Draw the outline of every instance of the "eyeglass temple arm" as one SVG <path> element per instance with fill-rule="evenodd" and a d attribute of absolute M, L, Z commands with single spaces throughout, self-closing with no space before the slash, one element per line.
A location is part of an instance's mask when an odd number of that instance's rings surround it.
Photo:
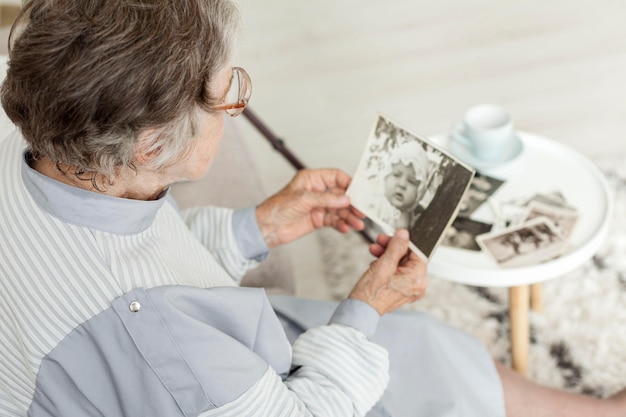
<path fill-rule="evenodd" d="M 249 106 L 244 109 L 243 114 L 254 127 L 269 141 L 273 148 L 286 158 L 297 171 L 306 168 L 302 162 L 287 148 L 284 141 L 276 136 L 256 115 Z M 367 234 L 365 230 L 359 232 L 366 242 L 373 243 L 373 239 Z"/>

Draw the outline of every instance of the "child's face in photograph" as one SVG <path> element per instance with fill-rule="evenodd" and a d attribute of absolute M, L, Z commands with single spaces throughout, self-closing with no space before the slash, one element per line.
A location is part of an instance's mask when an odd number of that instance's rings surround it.
<path fill-rule="evenodd" d="M 403 212 L 413 208 L 417 204 L 420 181 L 417 180 L 415 170 L 411 164 L 407 165 L 398 162 L 392 165 L 391 173 L 386 176 L 384 181 L 385 189 L 385 196 L 394 207 Z"/>

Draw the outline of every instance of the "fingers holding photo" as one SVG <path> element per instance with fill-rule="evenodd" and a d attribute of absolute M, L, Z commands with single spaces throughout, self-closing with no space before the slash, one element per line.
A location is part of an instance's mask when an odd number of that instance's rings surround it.
<path fill-rule="evenodd" d="M 400 229 L 392 236 L 380 235 L 376 243 L 371 246 L 374 251 L 381 254 L 373 261 L 368 269 L 352 290 L 350 297 L 365 301 L 377 310 L 381 315 L 394 310 L 405 304 L 413 302 L 423 297 L 428 284 L 426 268 L 426 263 L 409 249 L 409 237 L 406 229 Z"/>
<path fill-rule="evenodd" d="M 386 234 L 382 233 L 378 234 L 374 243 L 370 243 L 369 248 L 370 253 L 378 258 L 384 254 L 388 247 L 392 239 L 408 240 L 408 232 L 404 229 L 400 229 L 395 231 L 393 236 Z M 407 248 L 407 254 L 409 251 Z M 407 246 L 408 249 L 408 243 Z"/>

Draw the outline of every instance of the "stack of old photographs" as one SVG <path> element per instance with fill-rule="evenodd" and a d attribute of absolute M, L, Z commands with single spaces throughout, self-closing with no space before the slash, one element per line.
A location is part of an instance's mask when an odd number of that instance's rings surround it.
<path fill-rule="evenodd" d="M 476 237 L 477 244 L 501 266 L 524 266 L 540 263 L 557 257 L 566 252 L 569 246 L 570 238 L 577 222 L 579 214 L 576 209 L 569 204 L 560 192 L 556 191 L 551 193 L 537 194 L 527 199 L 508 201 L 500 204 L 495 208 L 498 225 L 505 228 L 485 234 Z"/>
<path fill-rule="evenodd" d="M 366 215 L 367 233 L 374 240 L 379 233 L 391 235 L 396 229 L 405 228 L 410 232 L 410 249 L 427 262 L 440 244 L 468 250 L 485 252 L 501 266 L 516 266 L 538 263 L 560 255 L 567 249 L 568 240 L 579 215 L 558 192 L 535 195 L 521 200 L 503 202 L 496 195 L 505 182 L 476 171 L 450 153 L 427 140 L 411 132 L 385 116 L 378 113 L 356 171 L 346 193 L 351 199 L 352 205 Z M 483 222 L 486 217 L 491 222 Z"/>
<path fill-rule="evenodd" d="M 533 265 L 560 256 L 567 250 L 570 237 L 578 219 L 578 211 L 569 204 L 560 192 L 540 193 L 520 199 L 501 202 L 494 198 L 496 191 L 504 184 L 502 180 L 477 172 L 461 203 L 459 214 L 447 230 L 442 245 L 475 251 L 482 251 L 495 260 L 497 264 L 504 267 Z M 484 205 L 488 206 L 493 216 L 493 222 L 484 222 L 471 218 L 475 211 Z"/>

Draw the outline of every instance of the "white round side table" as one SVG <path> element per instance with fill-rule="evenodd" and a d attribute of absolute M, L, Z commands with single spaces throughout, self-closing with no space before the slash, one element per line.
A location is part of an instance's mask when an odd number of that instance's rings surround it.
<path fill-rule="evenodd" d="M 590 160 L 571 148 L 549 139 L 531 133 L 517 132 L 523 144 L 523 150 L 517 157 L 501 165 L 476 170 L 484 174 L 506 181 L 490 198 L 493 204 L 531 196 L 537 193 L 548 193 L 558 191 L 563 194 L 569 204 L 578 210 L 579 217 L 570 240 L 571 245 L 566 253 L 555 259 L 534 265 L 518 267 L 501 267 L 490 257 L 484 253 L 443 246 L 437 249 L 429 264 L 429 274 L 440 278 L 471 285 L 486 287 L 509 287 L 509 311 L 511 326 L 512 367 L 522 374 L 526 374 L 529 343 L 529 301 L 535 310 L 541 308 L 541 282 L 561 276 L 581 265 L 593 256 L 607 236 L 612 209 L 612 196 L 606 180 L 601 171 Z M 471 219 L 492 223 L 495 215 L 486 203 L 471 215 Z M 449 135 L 438 135 L 428 138 L 431 142 L 445 149 L 450 149 Z"/>

